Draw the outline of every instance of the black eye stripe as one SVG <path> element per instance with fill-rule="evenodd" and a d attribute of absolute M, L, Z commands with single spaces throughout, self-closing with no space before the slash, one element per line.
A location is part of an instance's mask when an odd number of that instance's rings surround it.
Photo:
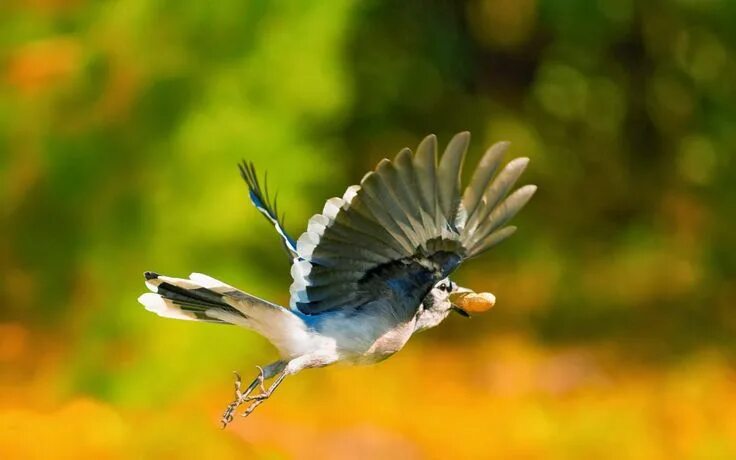
<path fill-rule="evenodd" d="M 448 284 L 443 282 L 436 287 L 439 289 L 446 292 L 450 292 L 452 289 L 452 284 L 448 285 Z"/>

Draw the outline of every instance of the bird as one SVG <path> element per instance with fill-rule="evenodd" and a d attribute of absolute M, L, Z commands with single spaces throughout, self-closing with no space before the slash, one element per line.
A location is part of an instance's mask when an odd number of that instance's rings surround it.
<path fill-rule="evenodd" d="M 224 429 L 244 405 L 241 415 L 245 418 L 272 395 L 285 378 L 306 369 L 323 367 L 339 362 L 359 365 L 377 363 L 400 351 L 414 334 L 435 327 L 453 312 L 466 317 L 489 310 L 497 302 L 494 294 L 461 287 L 449 278 L 462 263 L 478 256 L 515 232 L 516 227 L 507 223 L 528 202 L 538 187 L 529 184 L 511 191 L 530 159 L 518 157 L 501 166 L 510 142 L 497 142 L 487 149 L 473 171 L 468 186 L 461 188 L 463 163 L 470 140 L 470 132 L 455 134 L 439 157 L 436 135 L 429 135 L 420 142 L 414 153 L 405 147 L 391 160 L 385 158 L 356 185 L 349 186 L 342 197 L 328 198 L 322 211 L 309 219 L 306 230 L 295 241 L 285 229 L 275 201 L 268 193 L 267 176 L 262 187 L 253 164 L 245 161 L 238 165 L 252 203 L 275 229 L 292 264 L 289 307 L 264 300 L 202 273 L 192 273 L 188 279 L 165 276 L 150 271 L 143 273 L 148 291 L 137 299 L 148 310 L 162 317 L 240 326 L 262 335 L 275 346 L 280 359 L 260 368 L 254 380 L 243 390 L 241 376 L 235 372 L 235 398 L 226 408 L 220 421 Z"/>

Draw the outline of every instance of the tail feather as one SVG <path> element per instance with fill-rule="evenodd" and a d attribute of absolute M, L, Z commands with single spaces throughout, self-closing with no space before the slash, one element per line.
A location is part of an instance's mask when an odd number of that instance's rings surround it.
<path fill-rule="evenodd" d="M 142 295 L 137 299 L 146 309 L 163 317 L 178 319 L 211 322 L 225 324 L 233 324 L 253 330 L 265 337 L 278 348 L 283 356 L 296 356 L 308 345 L 310 338 L 306 325 L 301 318 L 283 307 L 253 296 L 206 275 L 193 273 L 186 279 L 163 276 L 153 272 L 145 272 L 146 286 L 152 291 Z"/>
<path fill-rule="evenodd" d="M 157 314 L 162 317 L 185 320 L 203 320 L 194 313 L 184 310 L 170 300 L 165 299 L 161 295 L 150 292 L 142 295 L 137 299 L 147 310 Z"/>
<path fill-rule="evenodd" d="M 178 319 L 208 321 L 212 322 L 238 324 L 243 322 L 248 316 L 225 301 L 229 291 L 239 292 L 233 288 L 205 275 L 192 276 L 190 280 L 162 276 L 152 272 L 146 272 L 144 275 L 146 279 L 146 285 L 152 292 L 141 295 L 138 300 L 146 309 L 164 317 Z"/>

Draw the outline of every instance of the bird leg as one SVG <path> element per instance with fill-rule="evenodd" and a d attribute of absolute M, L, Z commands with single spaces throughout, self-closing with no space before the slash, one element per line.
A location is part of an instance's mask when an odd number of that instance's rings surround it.
<path fill-rule="evenodd" d="M 221 419 L 222 428 L 225 428 L 233 419 L 235 411 L 243 404 L 252 400 L 250 395 L 256 388 L 260 388 L 261 394 L 266 394 L 273 389 L 266 390 L 263 384 L 265 380 L 270 378 L 282 370 L 285 365 L 282 361 L 279 361 L 265 367 L 265 369 L 257 366 L 259 373 L 244 391 L 241 391 L 242 380 L 239 374 L 235 371 L 235 398 L 227 407 Z M 273 384 L 271 388 L 275 389 Z M 249 411 L 252 412 L 249 406 Z"/>
<path fill-rule="evenodd" d="M 277 378 L 273 383 L 267 390 L 261 385 L 261 393 L 253 396 L 246 396 L 245 401 L 251 402 L 247 409 L 243 412 L 242 417 L 246 417 L 252 413 L 257 407 L 270 397 L 277 388 L 283 381 L 287 374 L 285 371 L 282 371 Z"/>
<path fill-rule="evenodd" d="M 270 370 L 274 373 L 269 376 L 275 376 L 278 372 L 278 376 L 276 379 L 266 391 L 261 386 L 261 393 L 251 396 L 247 396 L 243 399 L 251 403 L 241 416 L 246 417 L 252 413 L 256 408 L 269 398 L 283 381 L 287 375 L 291 375 L 296 373 L 305 368 L 318 367 L 322 367 L 335 362 L 336 358 L 333 354 L 313 353 L 294 358 L 288 361 L 281 361 L 267 367 L 267 372 Z"/>

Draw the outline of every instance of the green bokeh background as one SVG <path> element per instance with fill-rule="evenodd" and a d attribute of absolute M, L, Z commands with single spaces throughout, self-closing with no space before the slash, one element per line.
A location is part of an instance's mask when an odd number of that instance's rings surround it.
<path fill-rule="evenodd" d="M 10 1 L 0 6 L 0 383 L 10 392 L 2 406 L 31 417 L 84 397 L 112 409 L 129 425 L 141 414 L 178 407 L 189 398 L 212 400 L 197 426 L 216 429 L 216 413 L 229 396 L 228 372 L 267 362 L 274 353 L 262 338 L 234 328 L 166 321 L 144 311 L 134 300 L 143 290 L 144 269 L 181 277 L 197 270 L 283 304 L 288 303 L 289 266 L 274 232 L 250 205 L 235 164 L 245 158 L 268 174 L 292 233 L 298 235 L 327 198 L 339 195 L 379 161 L 435 132 L 443 145 L 456 131 L 472 131 L 469 165 L 494 141 L 511 140 L 511 154 L 532 158 L 522 181 L 539 185 L 536 197 L 516 219 L 518 233 L 482 258 L 464 265 L 455 280 L 476 289 L 493 291 L 500 300 L 493 313 L 468 323 L 456 318 L 411 343 L 416 357 L 433 366 L 432 350 L 454 347 L 454 358 L 472 367 L 494 358 L 463 353 L 495 337 L 519 337 L 543 355 L 569 349 L 605 355 L 619 374 L 664 374 L 704 362 L 723 375 L 733 395 L 736 311 L 736 1 L 522 0 L 319 2 L 220 1 L 216 2 L 40 0 Z M 736 431 L 702 428 L 682 450 L 667 451 L 668 427 L 649 450 L 632 448 L 632 458 L 736 454 Z M 202 436 L 203 452 L 247 451 L 251 456 L 325 456 L 250 438 L 247 425 L 237 438 L 214 431 Z M 573 442 L 568 446 L 522 437 L 520 444 L 534 447 L 525 458 L 584 458 L 590 451 Z M 411 387 L 422 371 L 400 360 L 359 374 L 395 376 L 394 385 Z M 321 376 L 292 380 L 294 402 L 309 388 L 318 399 Z M 606 450 L 605 430 L 586 423 L 579 437 Z M 153 440 L 131 454 L 185 456 L 185 450 L 158 451 Z M 107 456 L 138 437 L 134 431 L 98 451 Z M 419 457 L 443 455 L 413 438 Z M 473 439 L 481 459 L 495 451 L 479 439 Z M 8 415 L 7 427 L 22 431 L 23 423 Z M 513 418 L 521 406 L 511 405 L 506 415 Z M 160 439 L 176 439 L 179 427 Z M 456 407 L 456 417 L 473 408 Z"/>

